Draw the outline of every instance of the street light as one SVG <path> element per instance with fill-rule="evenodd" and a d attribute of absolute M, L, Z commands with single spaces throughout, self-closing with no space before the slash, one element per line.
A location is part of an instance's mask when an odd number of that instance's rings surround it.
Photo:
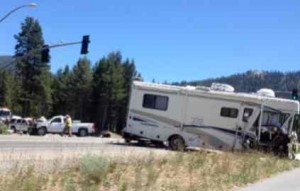
<path fill-rule="evenodd" d="M 30 4 L 26 4 L 15 8 L 9 12 L 4 16 L 0 19 L 0 23 L 10 15 L 14 12 L 22 8 L 28 7 L 33 8 L 37 7 L 37 4 L 35 3 L 28 3 Z"/>

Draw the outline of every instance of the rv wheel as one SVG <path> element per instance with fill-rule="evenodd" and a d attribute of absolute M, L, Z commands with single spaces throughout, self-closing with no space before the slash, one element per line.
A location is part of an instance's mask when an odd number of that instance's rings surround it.
<path fill-rule="evenodd" d="M 176 135 L 169 138 L 169 146 L 171 150 L 182 151 L 186 150 L 184 149 L 186 148 L 184 139 L 180 136 L 178 135 Z"/>

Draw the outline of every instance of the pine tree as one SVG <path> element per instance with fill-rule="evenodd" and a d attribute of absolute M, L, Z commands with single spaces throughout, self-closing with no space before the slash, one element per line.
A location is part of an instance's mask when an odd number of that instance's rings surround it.
<path fill-rule="evenodd" d="M 123 73 L 122 58 L 120 52 L 114 52 L 109 54 L 107 58 L 102 58 L 95 66 L 93 76 L 93 88 L 94 110 L 96 114 L 94 117 L 97 123 L 98 127 L 105 130 L 106 129 L 115 130 L 117 126 L 118 122 L 120 116 L 118 115 L 119 109 L 122 105 L 122 101 L 126 95 L 125 92 Z"/>
<path fill-rule="evenodd" d="M 12 80 L 12 74 L 9 74 L 7 71 L 3 70 L 1 71 L 0 69 L 0 107 L 3 106 L 9 107 L 10 108 L 12 104 L 12 88 L 11 84 Z"/>
<path fill-rule="evenodd" d="M 119 110 L 122 106 L 122 102 L 125 97 L 126 97 L 125 88 L 124 84 L 125 84 L 123 72 L 122 59 L 121 53 L 119 52 L 115 52 L 117 53 L 112 53 L 108 55 L 109 70 L 110 76 L 110 83 L 109 94 L 108 105 L 107 112 L 108 110 L 107 121 L 107 127 L 113 131 L 117 131 L 117 126 L 121 116 L 119 116 Z"/>
<path fill-rule="evenodd" d="M 15 47 L 15 55 L 17 59 L 17 64 L 16 68 L 18 77 L 21 81 L 21 94 L 19 100 L 22 105 L 22 114 L 25 116 L 32 115 L 30 116 L 48 115 L 51 110 L 52 101 L 51 96 L 52 91 L 51 89 L 52 77 L 50 71 L 50 69 L 47 65 L 41 66 L 41 57 L 40 52 L 41 48 L 44 44 L 42 29 L 38 21 L 28 16 L 21 25 L 21 32 L 17 35 L 14 36 L 17 41 L 17 45 Z"/>
<path fill-rule="evenodd" d="M 117 127 L 117 131 L 119 134 L 124 127 L 125 127 L 126 123 L 128 108 L 130 96 L 130 93 L 133 79 L 137 76 L 137 73 L 135 65 L 133 60 L 129 61 L 129 59 L 126 59 L 124 63 L 122 64 L 123 70 L 124 87 L 125 91 L 125 95 L 121 102 L 119 109 L 119 115 L 118 113 L 119 118 Z"/>
<path fill-rule="evenodd" d="M 53 115 L 61 114 L 65 114 L 71 111 L 72 109 L 72 104 L 70 99 L 68 99 L 72 96 L 71 87 L 71 82 L 72 74 L 69 68 L 70 67 L 66 65 L 64 69 L 59 69 L 57 72 L 54 76 L 54 80 L 52 90 L 53 88 L 53 98 L 52 96 L 53 102 Z"/>
<path fill-rule="evenodd" d="M 5 106 L 11 109 L 14 113 L 19 114 L 21 110 L 20 106 L 18 102 L 19 88 L 20 82 L 16 77 L 14 73 L 9 71 L 1 70 L 0 73 L 0 107 L 3 106 Z"/>
<path fill-rule="evenodd" d="M 72 116 L 73 116 L 77 119 L 87 121 L 91 118 L 89 114 L 91 102 L 90 98 L 91 96 L 92 71 L 90 61 L 85 57 L 80 59 L 79 59 L 76 65 L 75 66 L 74 65 L 72 78 L 70 82 L 71 84 L 73 94 L 69 97 L 72 101 L 74 108 L 73 106 Z"/>
<path fill-rule="evenodd" d="M 92 101 L 93 105 L 92 110 L 93 115 L 92 117 L 94 122 L 95 122 L 97 129 L 100 133 L 104 128 L 105 123 L 106 119 L 106 111 L 108 96 L 106 91 L 109 87 L 107 83 L 108 79 L 108 65 L 105 57 L 104 57 L 96 63 L 93 69 L 92 93 Z"/>

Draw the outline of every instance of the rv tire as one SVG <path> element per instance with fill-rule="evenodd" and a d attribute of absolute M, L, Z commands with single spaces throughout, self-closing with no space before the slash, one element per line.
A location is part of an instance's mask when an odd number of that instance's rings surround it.
<path fill-rule="evenodd" d="M 169 147 L 171 150 L 180 151 L 184 151 L 186 147 L 184 139 L 179 135 L 175 135 L 171 136 L 168 140 L 170 141 L 168 141 L 169 143 Z"/>

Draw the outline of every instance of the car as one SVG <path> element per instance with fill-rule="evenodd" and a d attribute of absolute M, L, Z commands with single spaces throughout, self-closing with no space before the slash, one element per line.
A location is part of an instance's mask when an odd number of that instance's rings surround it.
<path fill-rule="evenodd" d="M 9 124 L 9 129 L 11 129 L 14 133 L 19 132 L 27 133 L 29 128 L 32 123 L 32 119 L 30 118 L 12 118 Z"/>

